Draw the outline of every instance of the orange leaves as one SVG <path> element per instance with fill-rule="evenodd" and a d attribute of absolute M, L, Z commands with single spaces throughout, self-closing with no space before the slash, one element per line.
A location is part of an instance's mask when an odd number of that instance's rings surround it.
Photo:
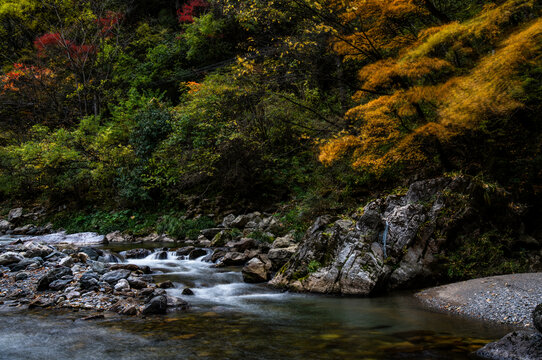
<path fill-rule="evenodd" d="M 346 135 L 330 140 L 320 147 L 319 160 L 320 161 L 325 164 L 328 165 L 335 161 L 351 148 L 359 146 L 361 143 L 360 139 L 354 136 L 350 135 Z"/>
<path fill-rule="evenodd" d="M 23 64 L 19 63 L 15 63 L 12 70 L 8 72 L 4 75 L 0 77 L 0 85 L 5 93 L 6 90 L 15 91 L 19 91 L 19 86 L 18 82 L 23 81 L 26 79 L 32 79 L 43 80 L 47 78 L 52 78 L 53 74 L 51 70 L 44 68 L 39 68 L 35 66 L 27 66 Z"/>

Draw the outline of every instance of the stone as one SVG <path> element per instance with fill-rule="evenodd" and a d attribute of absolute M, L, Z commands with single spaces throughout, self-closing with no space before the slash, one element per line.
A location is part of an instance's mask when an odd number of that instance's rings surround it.
<path fill-rule="evenodd" d="M 533 324 L 538 331 L 542 333 L 542 303 L 540 304 L 538 304 L 533 311 L 532 316 L 533 320 Z"/>
<path fill-rule="evenodd" d="M 110 271 L 104 274 L 101 278 L 101 280 L 110 284 L 116 284 L 119 280 L 123 279 L 127 279 L 131 272 L 130 270 L 123 269 L 120 269 L 116 270 Z"/>
<path fill-rule="evenodd" d="M 114 289 L 117 291 L 123 291 L 128 290 L 130 289 L 130 285 L 127 279 L 121 279 L 115 284 Z"/>
<path fill-rule="evenodd" d="M 131 276 L 127 278 L 127 280 L 131 288 L 138 289 L 142 289 L 147 287 L 147 283 L 140 278 Z"/>
<path fill-rule="evenodd" d="M 244 253 L 234 252 L 228 252 L 221 258 L 220 262 L 220 266 L 235 266 L 242 265 L 248 260 L 245 254 Z"/>
<path fill-rule="evenodd" d="M 191 296 L 194 295 L 193 289 L 192 291 L 190 288 L 184 288 L 182 292 L 182 296 L 183 295 Z"/>
<path fill-rule="evenodd" d="M 293 236 L 294 235 L 290 233 L 286 235 L 285 236 L 276 238 L 273 243 L 272 246 L 273 249 L 280 248 L 287 248 L 291 246 L 296 245 Z"/>
<path fill-rule="evenodd" d="M 4 233 L 9 230 L 13 228 L 13 226 L 9 221 L 5 220 L 0 220 L 0 232 Z"/>
<path fill-rule="evenodd" d="M 229 227 L 241 229 L 243 229 L 247 223 L 251 220 L 251 217 L 247 215 L 239 215 L 232 221 L 231 222 Z"/>
<path fill-rule="evenodd" d="M 141 267 L 135 264 L 120 263 L 120 264 L 111 265 L 110 270 L 116 270 L 123 269 L 131 271 L 137 271 L 141 269 Z"/>
<path fill-rule="evenodd" d="M 91 263 L 91 267 L 92 271 L 98 274 L 104 274 L 107 270 L 106 264 L 102 262 L 98 261 L 94 261 Z"/>
<path fill-rule="evenodd" d="M 24 280 L 28 278 L 29 276 L 29 274 L 25 272 L 20 272 L 15 275 L 15 280 L 18 281 Z"/>
<path fill-rule="evenodd" d="M 236 242 L 234 242 L 230 244 L 233 249 L 238 252 L 243 252 L 247 250 L 258 248 L 259 245 L 257 241 L 251 238 L 242 238 L 242 239 Z"/>
<path fill-rule="evenodd" d="M 193 246 L 186 246 L 177 250 L 176 253 L 177 256 L 185 256 L 191 254 L 189 253 L 195 249 L 195 247 Z"/>
<path fill-rule="evenodd" d="M 0 255 L 0 265 L 9 265 L 14 263 L 18 263 L 19 261 L 23 260 L 23 256 L 18 253 L 14 252 L 6 252 Z"/>
<path fill-rule="evenodd" d="M 187 310 L 189 307 L 189 303 L 180 298 L 171 296 L 167 296 L 167 307 L 178 311 L 181 310 Z"/>
<path fill-rule="evenodd" d="M 231 241 L 231 236 L 230 232 L 223 230 L 222 230 L 214 236 L 211 242 L 210 246 L 213 247 L 217 247 L 224 246 L 230 239 Z"/>
<path fill-rule="evenodd" d="M 248 283 L 255 283 L 264 282 L 269 279 L 269 273 L 272 265 L 268 258 L 254 258 L 249 260 L 243 268 L 242 271 L 243 280 Z"/>
<path fill-rule="evenodd" d="M 142 314 L 145 315 L 166 314 L 167 310 L 167 297 L 164 295 L 154 296 L 147 304 L 146 303 L 142 311 Z"/>
<path fill-rule="evenodd" d="M 90 247 L 81 247 L 79 250 L 79 252 L 81 252 L 87 255 L 89 259 L 93 260 L 97 260 L 99 256 L 103 255 L 103 253 L 101 250 Z"/>
<path fill-rule="evenodd" d="M 199 258 L 203 256 L 207 255 L 207 251 L 205 249 L 199 248 L 195 248 L 197 249 L 192 250 L 189 255 L 189 259 L 192 260 Z"/>
<path fill-rule="evenodd" d="M 156 254 L 155 258 L 160 260 L 164 260 L 168 259 L 168 252 L 166 251 L 158 251 L 160 252 L 156 252 Z"/>
<path fill-rule="evenodd" d="M 49 285 L 56 280 L 58 280 L 67 275 L 73 275 L 71 269 L 66 267 L 59 267 L 54 269 L 53 269 L 44 275 L 38 280 L 37 287 L 37 291 L 44 291 L 49 289 Z"/>
<path fill-rule="evenodd" d="M 142 259 L 148 256 L 152 253 L 149 249 L 138 248 L 136 249 L 132 249 L 125 252 L 124 255 L 126 259 Z"/>
<path fill-rule="evenodd" d="M 27 269 L 31 266 L 30 265 L 38 263 L 33 259 L 23 259 L 17 263 L 13 263 L 7 266 L 11 269 L 10 270 L 15 272 Z"/>
<path fill-rule="evenodd" d="M 67 256 L 60 260 L 59 265 L 62 266 L 71 267 L 74 263 L 74 261 L 72 257 L 71 256 Z"/>
<path fill-rule="evenodd" d="M 525 360 L 537 360 L 542 359 L 542 334 L 532 331 L 515 331 L 506 335 L 501 339 L 495 342 L 486 345 L 474 353 L 478 358 L 490 360 L 514 360 L 518 359 Z"/>
<path fill-rule="evenodd" d="M 201 234 L 207 239 L 213 239 L 215 235 L 219 233 L 219 232 L 223 230 L 220 228 L 211 228 L 207 229 L 201 230 Z"/>
<path fill-rule="evenodd" d="M 286 248 L 273 248 L 269 250 L 268 255 L 269 259 L 273 265 L 273 269 L 280 269 L 296 252 L 298 248 L 298 245 L 293 245 Z"/>
<path fill-rule="evenodd" d="M 7 221 L 12 222 L 19 220 L 22 217 L 23 213 L 23 209 L 21 208 L 14 208 L 9 211 Z"/>
<path fill-rule="evenodd" d="M 90 259 L 88 255 L 87 254 L 83 252 L 79 252 L 75 257 L 78 261 L 84 264 L 86 264 L 89 260 Z"/>
<path fill-rule="evenodd" d="M 30 258 L 37 257 L 41 257 L 43 258 L 49 255 L 54 252 L 54 249 L 46 245 L 41 244 L 34 241 L 30 241 L 25 243 L 22 247 L 22 249 L 25 253 L 25 257 Z"/>
<path fill-rule="evenodd" d="M 141 312 L 140 307 L 138 303 L 135 299 L 129 298 L 127 299 L 121 299 L 111 306 L 109 310 L 117 313 L 121 315 L 127 315 L 132 316 L 137 315 Z"/>
<path fill-rule="evenodd" d="M 231 228 L 232 223 L 236 218 L 236 216 L 232 214 L 230 214 L 223 218 L 222 225 L 223 227 L 227 228 Z"/>
<path fill-rule="evenodd" d="M 174 285 L 171 280 L 167 280 L 161 283 L 157 284 L 158 288 L 164 289 L 173 288 L 174 286 Z"/>
<path fill-rule="evenodd" d="M 63 289 L 70 284 L 73 279 L 73 278 L 69 279 L 62 279 L 56 280 L 50 283 L 49 285 L 49 289 L 56 291 L 62 290 Z"/>
<path fill-rule="evenodd" d="M 224 257 L 228 252 L 226 249 L 222 248 L 218 248 L 214 250 L 211 256 L 211 260 L 212 262 L 216 262 L 220 259 Z"/>

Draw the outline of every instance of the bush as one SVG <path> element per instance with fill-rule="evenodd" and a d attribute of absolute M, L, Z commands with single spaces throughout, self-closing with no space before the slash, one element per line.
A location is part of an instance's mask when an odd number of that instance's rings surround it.
<path fill-rule="evenodd" d="M 205 216 L 195 219 L 187 219 L 181 216 L 173 215 L 164 215 L 161 219 L 157 227 L 157 231 L 160 233 L 165 233 L 177 239 L 183 239 L 187 238 L 194 239 L 198 237 L 201 230 L 215 226 L 215 222 L 210 218 Z"/>

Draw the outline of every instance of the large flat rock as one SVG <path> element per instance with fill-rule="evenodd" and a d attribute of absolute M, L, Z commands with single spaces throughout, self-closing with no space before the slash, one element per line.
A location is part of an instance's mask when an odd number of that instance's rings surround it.
<path fill-rule="evenodd" d="M 36 236 L 24 237 L 20 240 L 27 241 L 31 241 L 48 244 L 71 244 L 81 246 L 93 245 L 97 245 L 105 243 L 105 237 L 96 233 L 88 232 L 71 234 L 67 234 L 64 232 L 60 232 L 51 234 Z"/>

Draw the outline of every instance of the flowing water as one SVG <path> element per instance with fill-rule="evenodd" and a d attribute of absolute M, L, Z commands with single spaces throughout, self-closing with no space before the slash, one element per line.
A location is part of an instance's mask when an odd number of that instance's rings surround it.
<path fill-rule="evenodd" d="M 239 268 L 215 268 L 201 258 L 196 260 L 178 259 L 173 252 L 167 253 L 167 259 L 158 259 L 157 252 L 144 259 L 129 260 L 130 263 L 151 266 L 157 282 L 171 280 L 176 287 L 167 290 L 169 294 L 183 298 L 192 305 L 188 312 L 173 312 L 163 316 L 151 316 L 144 318 L 110 316 L 90 322 L 80 320 L 82 313 L 55 311 L 5 311 L 0 314 L 0 359 L 467 359 L 470 352 L 503 335 L 510 330 L 427 311 L 420 307 L 409 293 L 373 298 L 333 297 L 282 292 L 260 285 L 243 283 Z M 192 288 L 195 295 L 187 296 L 181 294 L 184 287 Z"/>

